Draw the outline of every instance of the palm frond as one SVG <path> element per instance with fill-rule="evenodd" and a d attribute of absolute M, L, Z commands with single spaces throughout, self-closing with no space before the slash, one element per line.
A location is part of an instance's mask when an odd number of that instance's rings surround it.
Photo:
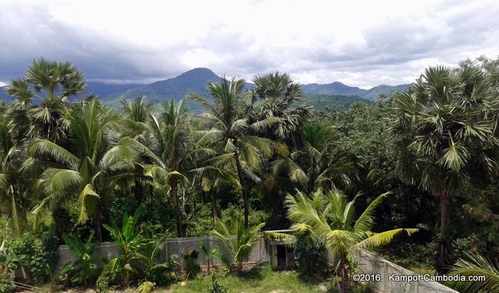
<path fill-rule="evenodd" d="M 450 282 L 446 284 L 452 288 L 464 293 L 484 292 L 495 292 L 499 291 L 499 266 L 497 262 L 490 261 L 481 255 L 468 252 L 465 253 L 466 259 L 459 259 L 449 273 L 450 276 L 460 275 L 469 277 L 470 276 L 476 277 L 479 276 L 484 276 L 485 280 L 476 281 Z"/>
<path fill-rule="evenodd" d="M 416 228 L 405 229 L 407 228 L 399 228 L 377 233 L 376 233 L 361 241 L 356 244 L 356 248 L 363 249 L 368 249 L 384 245 L 390 243 L 394 236 L 402 232 L 406 232 L 409 236 L 410 235 L 420 230 Z"/>
<path fill-rule="evenodd" d="M 78 158 L 73 154 L 67 150 L 60 146 L 48 140 L 39 139 L 35 139 L 28 147 L 28 153 L 36 157 L 49 155 L 50 156 L 59 162 L 67 165 L 74 168 L 78 163 Z"/>

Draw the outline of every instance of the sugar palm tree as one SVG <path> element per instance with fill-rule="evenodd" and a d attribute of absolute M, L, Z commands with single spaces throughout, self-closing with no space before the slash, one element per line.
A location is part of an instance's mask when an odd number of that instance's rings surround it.
<path fill-rule="evenodd" d="M 399 153 L 397 171 L 406 182 L 418 185 L 421 189 L 430 191 L 432 195 L 440 199 L 441 209 L 441 236 L 437 259 L 435 266 L 439 273 L 445 273 L 452 263 L 448 228 L 449 216 L 449 208 L 453 193 L 461 191 L 466 185 L 484 183 L 496 169 L 496 159 L 498 141 L 495 134 L 498 103 L 492 85 L 483 73 L 478 68 L 466 67 L 454 71 L 442 66 L 427 68 L 424 73 L 408 92 L 395 95 L 395 108 L 397 118 L 392 127 L 391 132 L 396 141 Z"/>
<path fill-rule="evenodd" d="M 49 61 L 42 58 L 38 60 L 33 60 L 24 78 L 13 79 L 6 88 L 6 92 L 14 98 L 14 104 L 19 110 L 24 109 L 30 125 L 29 131 L 25 132 L 29 139 L 38 136 L 57 143 L 63 143 L 67 138 L 67 124 L 64 120 L 64 116 L 68 109 L 68 100 L 73 96 L 82 93 L 86 86 L 85 80 L 83 74 L 72 64 L 68 62 L 61 62 Z"/>
<path fill-rule="evenodd" d="M 285 142 L 292 147 L 299 143 L 299 137 L 300 129 L 306 119 L 311 116 L 311 107 L 301 104 L 303 93 L 299 84 L 293 81 L 289 75 L 275 71 L 253 77 L 254 87 L 252 91 L 252 96 L 255 105 L 254 118 L 258 121 L 272 120 L 275 123 L 269 123 L 262 130 L 264 136 L 274 139 L 279 139 Z"/>
<path fill-rule="evenodd" d="M 260 180 L 253 170 L 260 166 L 262 156 L 267 156 L 271 151 L 271 140 L 258 136 L 258 130 L 271 124 L 274 120 L 262 120 L 251 123 L 250 119 L 252 112 L 251 101 L 251 96 L 248 92 L 244 93 L 245 81 L 242 79 L 234 78 L 231 80 L 223 79 L 218 83 L 209 83 L 208 90 L 213 102 L 197 94 L 192 94 L 188 97 L 200 103 L 205 107 L 207 111 L 201 115 L 205 121 L 209 131 L 207 131 L 205 137 L 211 139 L 215 144 L 214 148 L 218 150 L 222 153 L 221 159 L 223 158 L 228 165 L 233 164 L 240 184 L 243 196 L 244 216 L 244 221 L 246 228 L 248 224 L 249 208 L 248 190 L 245 182 L 247 177 L 257 181 Z"/>
<path fill-rule="evenodd" d="M 350 292 L 351 285 L 351 264 L 349 260 L 354 250 L 359 249 L 371 248 L 389 243 L 395 235 L 405 231 L 410 235 L 418 230 L 413 228 L 409 229 L 398 228 L 373 234 L 371 230 L 374 223 L 374 210 L 389 193 L 382 194 L 375 198 L 360 215 L 356 218 L 354 207 L 355 202 L 359 196 L 358 194 L 352 201 L 348 201 L 346 196 L 338 191 L 331 191 L 325 194 L 320 189 L 309 196 L 299 192 L 295 196 L 289 195 L 285 198 L 288 209 L 288 217 L 293 223 L 291 229 L 298 232 L 309 232 L 323 243 L 326 248 L 335 257 L 337 274 L 341 277 L 338 286 L 340 292 Z"/>

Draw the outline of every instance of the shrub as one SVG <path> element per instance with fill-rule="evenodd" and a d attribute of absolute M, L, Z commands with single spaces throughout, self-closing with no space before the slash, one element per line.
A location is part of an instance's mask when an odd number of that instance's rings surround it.
<path fill-rule="evenodd" d="M 294 247 L 294 251 L 295 257 L 297 261 L 297 270 L 301 276 L 309 276 L 322 275 L 328 271 L 327 252 L 323 244 L 315 238 L 311 236 L 309 232 L 302 233 L 296 233 L 296 242 Z"/>
<path fill-rule="evenodd" d="M 21 260 L 21 266 L 26 269 L 31 279 L 36 284 L 42 284 L 46 282 L 51 278 L 53 269 L 54 270 L 58 260 L 58 255 L 57 251 L 59 240 L 52 232 L 47 231 L 42 233 L 41 237 L 38 239 L 33 234 L 27 233 L 23 234 L 22 238 L 13 241 L 11 245 L 12 249 L 16 255 L 25 255 L 26 257 Z"/>

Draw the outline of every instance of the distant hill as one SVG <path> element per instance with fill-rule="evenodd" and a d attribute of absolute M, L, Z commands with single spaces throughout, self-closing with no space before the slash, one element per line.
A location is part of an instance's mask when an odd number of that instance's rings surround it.
<path fill-rule="evenodd" d="M 396 86 L 382 85 L 377 86 L 368 90 L 363 89 L 356 87 L 351 87 L 343 84 L 339 82 L 334 82 L 330 84 L 311 84 L 301 85 L 305 95 L 328 95 L 351 96 L 355 96 L 371 101 L 375 101 L 382 95 L 388 96 L 395 92 L 401 92 L 407 90 L 411 84 L 405 84 Z"/>
<path fill-rule="evenodd" d="M 220 77 L 207 68 L 196 68 L 183 73 L 176 77 L 170 79 L 159 81 L 139 87 L 133 88 L 123 92 L 114 93 L 103 97 L 103 100 L 110 102 L 119 99 L 132 99 L 146 96 L 149 102 L 156 104 L 165 100 L 169 100 L 173 99 L 177 101 L 185 98 L 185 96 L 191 93 L 198 93 L 204 96 L 208 95 L 206 87 L 208 83 L 220 81 Z"/>
<path fill-rule="evenodd" d="M 133 99 L 146 96 L 149 102 L 156 104 L 173 99 L 177 101 L 185 98 L 185 96 L 191 93 L 198 93 L 206 97 L 209 97 L 206 87 L 208 83 L 220 81 L 220 77 L 207 68 L 196 68 L 180 74 L 176 77 L 144 85 L 137 84 L 119 85 L 112 85 L 94 82 L 89 82 L 85 93 L 91 93 L 96 94 L 107 104 L 113 107 L 118 107 L 120 99 Z M 376 101 L 381 94 L 387 96 L 396 91 L 405 91 L 409 86 L 408 84 L 396 86 L 381 85 L 368 90 L 348 86 L 339 82 L 334 82 L 329 84 L 308 84 L 302 85 L 305 98 L 308 103 L 319 108 L 324 107 L 324 105 L 339 104 L 347 106 L 356 101 Z M 12 99 L 6 95 L 4 90 L 0 90 L 0 99 L 9 101 Z M 191 102 L 187 104 L 191 110 L 200 110 L 199 106 Z M 247 83 L 248 90 L 252 87 L 252 83 Z"/>
<path fill-rule="evenodd" d="M 369 104 L 373 104 L 374 102 L 357 96 L 341 95 L 327 95 L 315 94 L 313 95 L 309 95 L 304 97 L 303 101 L 309 105 L 316 107 L 316 109 L 323 110 L 327 108 L 332 109 L 336 107 L 342 107 L 349 108 L 353 103 L 357 102 Z"/>

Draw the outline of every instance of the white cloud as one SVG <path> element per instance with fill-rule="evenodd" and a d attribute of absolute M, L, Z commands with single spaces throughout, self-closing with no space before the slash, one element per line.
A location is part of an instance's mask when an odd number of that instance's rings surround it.
<path fill-rule="evenodd" d="M 193 67 L 208 67 L 218 74 L 237 75 L 249 79 L 258 74 L 273 70 L 290 73 L 300 83 L 326 83 L 340 81 L 353 86 L 368 87 L 380 84 L 399 84 L 413 81 L 426 66 L 438 64 L 455 64 L 461 60 L 485 54 L 493 58 L 498 57 L 499 21 L 499 7 L 494 0 L 459 1 L 451 0 L 429 1 L 364 0 L 342 1 L 314 0 L 256 0 L 236 1 L 226 0 L 196 1 L 150 0 L 139 2 L 89 0 L 83 1 L 59 0 L 5 0 L 0 3 L 0 37 L 3 41 L 0 51 L 0 82 L 5 82 L 24 73 L 32 59 L 42 57 L 73 62 L 83 71 L 89 80 L 98 80 L 148 82 L 175 76 Z"/>

